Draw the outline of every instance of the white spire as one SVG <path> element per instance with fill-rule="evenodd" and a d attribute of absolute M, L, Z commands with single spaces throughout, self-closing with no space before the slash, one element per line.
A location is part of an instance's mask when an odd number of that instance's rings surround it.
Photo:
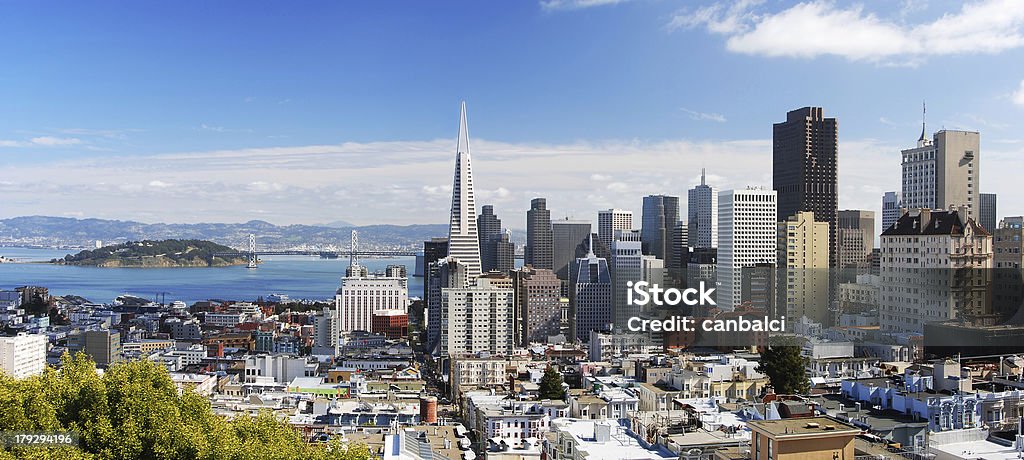
<path fill-rule="evenodd" d="M 596 258 L 596 256 L 594 252 L 594 248 L 593 233 L 590 233 L 588 237 L 589 238 L 588 245 L 588 251 L 587 258 L 590 259 Z"/>
<path fill-rule="evenodd" d="M 466 109 L 464 100 L 461 105 L 460 122 L 457 145 L 450 225 L 449 232 L 449 256 L 455 258 L 467 266 L 467 274 L 470 279 L 474 279 L 481 274 L 481 267 L 472 172 Z"/>

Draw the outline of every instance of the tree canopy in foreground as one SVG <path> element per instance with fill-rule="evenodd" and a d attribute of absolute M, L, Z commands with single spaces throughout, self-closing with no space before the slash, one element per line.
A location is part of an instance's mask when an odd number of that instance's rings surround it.
<path fill-rule="evenodd" d="M 64 355 L 60 370 L 48 367 L 42 375 L 17 380 L 0 373 L 0 432 L 40 431 L 77 433 L 80 438 L 78 447 L 45 448 L 39 447 L 0 447 L 0 459 L 171 459 L 194 460 L 265 459 L 363 460 L 371 457 L 363 445 L 346 446 L 336 443 L 307 444 L 298 432 L 268 411 L 254 417 L 242 416 L 229 420 L 213 413 L 207 399 L 191 391 L 178 392 L 166 369 L 146 359 L 113 365 L 101 377 L 96 371 L 95 364 L 82 353 L 74 356 Z"/>

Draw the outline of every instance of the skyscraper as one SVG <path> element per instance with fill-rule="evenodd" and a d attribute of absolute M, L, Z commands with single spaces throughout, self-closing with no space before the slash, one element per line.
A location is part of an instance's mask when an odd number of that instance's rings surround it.
<path fill-rule="evenodd" d="M 936 132 L 931 140 L 925 138 L 924 126 L 922 126 L 922 133 L 915 148 L 902 150 L 902 207 L 909 209 L 924 208 L 938 210 L 947 210 L 964 205 L 967 209 L 967 217 L 978 219 L 980 178 L 980 136 L 978 132 L 943 130 Z"/>
<path fill-rule="evenodd" d="M 574 266 L 575 270 L 570 291 L 571 312 L 570 316 L 572 325 L 571 331 L 576 335 L 571 340 L 577 339 L 585 342 L 589 340 L 590 331 L 607 331 L 613 320 L 612 313 L 612 281 L 607 260 L 596 256 L 592 250 L 584 257 L 576 259 Z"/>
<path fill-rule="evenodd" d="M 610 209 L 598 211 L 598 235 L 600 240 L 606 247 L 610 248 L 614 239 L 616 230 L 626 230 L 634 228 L 632 222 L 633 212 L 619 209 Z"/>
<path fill-rule="evenodd" d="M 653 255 L 665 261 L 668 266 L 672 266 L 671 241 L 671 233 L 679 221 L 679 200 L 677 196 L 651 195 L 643 198 L 643 207 L 641 235 L 643 250 L 645 254 Z"/>
<path fill-rule="evenodd" d="M 882 224 L 881 231 L 883 232 L 893 225 L 900 217 L 901 201 L 900 192 L 891 192 L 885 192 L 882 199 Z"/>
<path fill-rule="evenodd" d="M 495 257 L 495 265 L 493 270 L 506 274 L 515 268 L 515 245 L 511 239 L 511 231 L 506 229 L 497 239 L 494 243 Z"/>
<path fill-rule="evenodd" d="M 552 221 L 553 249 L 553 270 L 560 280 L 569 280 L 569 271 L 572 263 L 576 257 L 577 247 L 585 243 L 591 233 L 591 221 L 565 219 Z"/>
<path fill-rule="evenodd" d="M 834 249 L 836 242 L 836 224 L 838 204 L 838 127 L 836 118 L 824 118 L 822 107 L 805 107 L 788 112 L 786 121 L 773 125 L 773 189 L 777 192 L 778 206 L 776 221 L 780 222 L 800 211 L 811 211 L 817 221 L 830 223 L 829 247 Z M 834 251 L 830 251 L 830 267 L 836 267 Z"/>
<path fill-rule="evenodd" d="M 630 305 L 627 300 L 628 283 L 643 280 L 643 259 L 641 237 L 640 230 L 618 230 L 611 248 L 612 258 L 611 262 L 613 281 L 613 317 L 616 330 L 626 330 L 628 319 L 640 315 L 640 308 L 634 305 Z"/>
<path fill-rule="evenodd" d="M 716 248 L 718 244 L 717 222 L 718 218 L 717 209 L 717 194 L 714 187 L 706 184 L 705 171 L 702 167 L 701 178 L 701 184 L 688 191 L 688 246 L 695 248 Z"/>
<path fill-rule="evenodd" d="M 457 144 L 449 236 L 449 249 L 448 256 L 456 258 L 467 266 L 466 276 L 473 280 L 481 274 L 480 248 L 478 235 L 470 150 L 465 101 L 461 104 L 460 124 Z"/>
<path fill-rule="evenodd" d="M 527 213 L 527 240 L 525 250 L 525 264 L 530 265 L 536 268 L 553 269 L 553 238 L 550 212 L 546 207 L 546 198 L 534 198 L 531 202 L 531 208 Z"/>
<path fill-rule="evenodd" d="M 743 190 L 731 190 L 720 192 L 718 199 L 718 209 L 719 247 L 717 253 L 717 306 L 726 311 L 733 309 L 740 301 L 742 292 L 742 268 L 759 264 L 776 264 L 777 224 L 777 198 L 776 191 L 750 188 Z"/>
<path fill-rule="evenodd" d="M 485 205 L 481 207 L 481 212 L 477 219 L 477 225 L 481 258 L 481 270 L 485 273 L 496 269 L 497 249 L 497 243 L 502 233 L 501 220 L 494 214 L 492 205 Z"/>
<path fill-rule="evenodd" d="M 991 233 L 996 230 L 997 214 L 997 194 L 982 193 L 980 196 L 980 206 L 978 223 L 984 228 Z"/>

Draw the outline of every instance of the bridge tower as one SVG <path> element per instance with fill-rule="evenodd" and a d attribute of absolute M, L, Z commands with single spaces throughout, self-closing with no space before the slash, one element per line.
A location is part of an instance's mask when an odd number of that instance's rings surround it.
<path fill-rule="evenodd" d="M 350 257 L 350 266 L 358 266 L 357 260 L 358 240 L 358 234 L 356 230 L 351 231 L 349 255 Z"/>
<path fill-rule="evenodd" d="M 253 269 L 257 268 L 259 263 L 258 256 L 256 250 L 256 242 L 254 234 L 249 234 L 248 263 L 247 268 Z"/>

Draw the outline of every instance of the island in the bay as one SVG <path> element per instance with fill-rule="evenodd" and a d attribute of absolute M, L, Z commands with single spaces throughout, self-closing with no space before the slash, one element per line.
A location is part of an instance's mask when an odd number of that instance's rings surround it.
<path fill-rule="evenodd" d="M 122 267 L 157 268 L 180 267 L 217 267 L 243 265 L 248 262 L 246 254 L 229 247 L 205 240 L 188 240 L 169 239 L 165 240 L 154 240 L 132 241 L 103 247 L 92 250 L 85 250 L 73 255 L 69 254 L 63 258 L 51 261 L 58 264 L 117 268 Z"/>

